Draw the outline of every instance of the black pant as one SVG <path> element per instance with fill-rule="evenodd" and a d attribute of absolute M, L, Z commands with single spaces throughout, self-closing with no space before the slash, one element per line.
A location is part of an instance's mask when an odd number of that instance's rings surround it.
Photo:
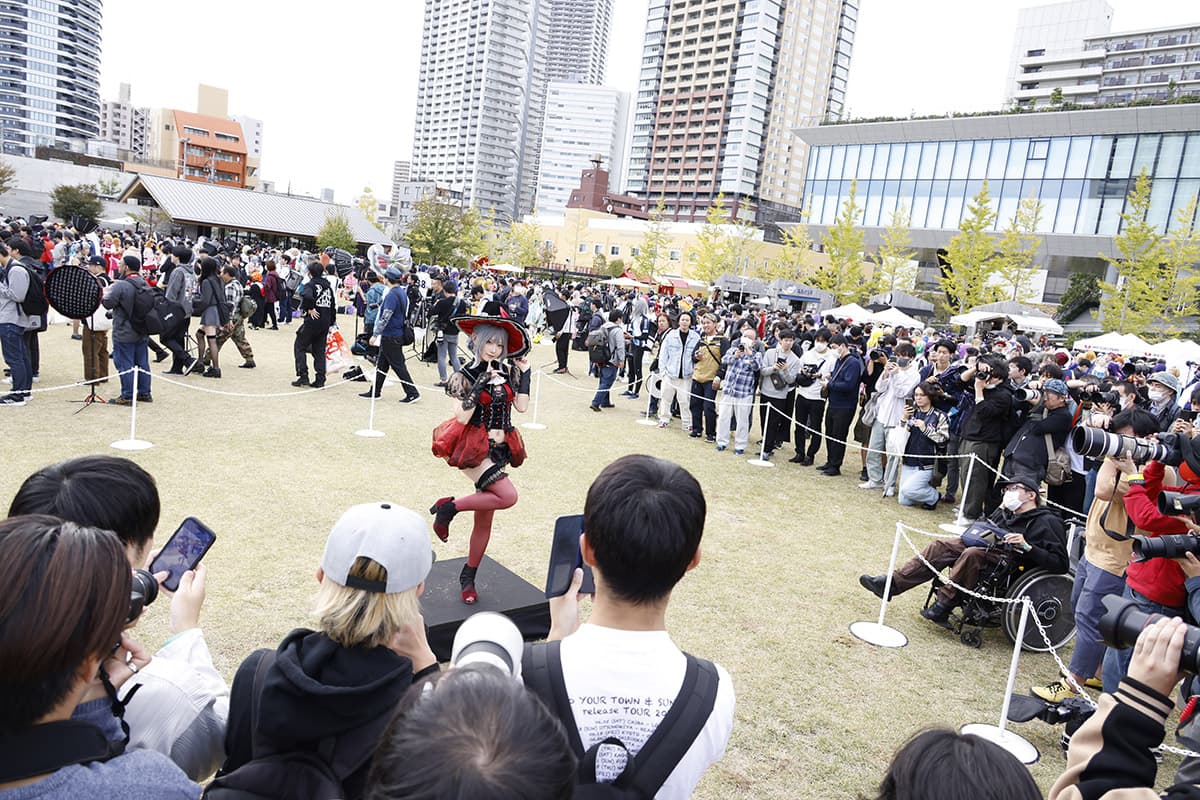
<path fill-rule="evenodd" d="M 393 370 L 402 383 L 406 397 L 415 397 L 419 395 L 411 376 L 407 368 L 403 348 L 402 339 L 398 337 L 381 337 L 379 349 L 379 355 L 376 364 L 375 394 L 380 395 L 389 369 Z"/>
<path fill-rule="evenodd" d="M 306 320 L 297 331 L 294 346 L 295 365 L 297 377 L 306 378 L 308 373 L 306 355 L 311 354 L 316 383 L 324 383 L 326 374 L 326 366 L 325 351 L 328 327 L 319 327 Z"/>
<path fill-rule="evenodd" d="M 627 361 L 627 375 L 629 383 L 628 391 L 633 394 L 637 394 L 640 392 L 643 378 L 643 368 L 644 348 L 638 345 L 631 345 L 630 348 Z"/>
<path fill-rule="evenodd" d="M 278 327 L 278 320 L 276 314 L 276 308 L 275 303 L 265 303 L 265 312 L 264 325 L 265 323 L 265 318 L 269 318 L 271 322 L 272 327 Z"/>
<path fill-rule="evenodd" d="M 795 418 L 797 423 L 794 429 L 794 441 L 797 455 L 804 455 L 810 459 L 814 458 L 821 445 L 821 434 L 825 405 L 825 401 L 821 399 L 812 400 L 797 394 L 795 404 Z M 805 447 L 805 437 L 811 437 L 806 452 Z"/>
<path fill-rule="evenodd" d="M 39 376 L 40 360 L 40 356 L 38 338 L 38 331 L 27 330 L 24 335 L 24 339 L 31 376 Z"/>
<path fill-rule="evenodd" d="M 556 338 L 555 343 L 556 355 L 559 369 L 567 370 L 567 364 L 570 345 L 570 335 L 564 332 Z"/>
<path fill-rule="evenodd" d="M 703 431 L 708 438 L 715 438 L 717 417 L 716 406 L 716 398 L 717 390 L 713 388 L 713 381 L 692 381 L 692 395 L 689 403 L 692 419 L 692 432 L 698 432 Z"/>
<path fill-rule="evenodd" d="M 846 447 L 843 443 L 848 437 L 852 420 L 856 409 L 852 406 L 845 408 L 828 407 L 825 412 L 826 450 L 826 462 L 831 469 L 840 467 L 843 463 Z M 842 442 L 834 441 L 834 439 L 842 440 Z"/>
<path fill-rule="evenodd" d="M 764 427 L 764 438 L 767 451 L 773 451 L 782 446 L 788 439 L 788 425 L 790 421 L 790 414 L 793 404 L 793 396 L 790 392 L 787 396 L 780 398 L 774 398 L 763 395 L 763 407 L 767 409 L 767 421 Z"/>
<path fill-rule="evenodd" d="M 190 360 L 186 351 L 186 339 L 189 320 L 185 319 L 180 329 L 169 336 L 165 334 L 160 335 L 160 342 L 173 356 L 170 370 L 177 372 L 182 370 Z"/>

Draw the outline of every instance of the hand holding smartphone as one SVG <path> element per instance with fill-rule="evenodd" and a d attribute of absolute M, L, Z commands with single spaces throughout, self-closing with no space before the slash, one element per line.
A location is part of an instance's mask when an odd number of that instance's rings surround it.
<path fill-rule="evenodd" d="M 190 516 L 184 520 L 152 562 L 149 569 L 152 574 L 164 572 L 168 573 L 161 583 L 164 589 L 173 592 L 178 591 L 180 578 L 189 570 L 194 570 L 215 542 L 215 533 L 196 518 Z"/>
<path fill-rule="evenodd" d="M 583 563 L 580 548 L 579 540 L 583 530 L 583 515 L 568 515 L 556 519 L 545 592 L 547 598 L 559 597 L 566 593 L 570 587 L 575 569 L 581 567 L 584 571 L 583 583 L 580 589 L 580 594 L 595 594 L 593 573 L 590 567 Z"/>

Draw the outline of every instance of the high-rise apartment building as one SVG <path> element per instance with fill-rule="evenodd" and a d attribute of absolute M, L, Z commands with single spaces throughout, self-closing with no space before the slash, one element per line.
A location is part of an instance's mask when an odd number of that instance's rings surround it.
<path fill-rule="evenodd" d="M 1123 103 L 1138 100 L 1167 100 L 1179 95 L 1200 94 L 1200 20 L 1175 26 L 1115 33 L 1111 31 L 1112 9 L 1105 0 L 1075 0 L 1021 10 L 1019 15 L 1005 95 L 1005 104 L 1026 107 L 1042 107 L 1057 103 L 1092 105 Z"/>
<path fill-rule="evenodd" d="M 605 81 L 608 45 L 612 14 L 612 0 L 549 0 L 550 7 L 548 48 L 546 72 L 547 81 L 564 81 L 598 85 Z"/>
<path fill-rule="evenodd" d="M 57 144 L 72 140 L 97 138 L 100 133 L 99 77 L 101 44 L 101 0 L 74 0 L 70 2 L 51 2 L 47 0 L 10 0 L 0 6 L 0 41 L 4 42 L 0 60 L 0 130 L 3 152 L 32 156 L 35 146 Z"/>
<path fill-rule="evenodd" d="M 259 119 L 245 115 L 231 115 L 230 119 L 239 123 L 243 132 L 247 150 L 246 161 L 246 177 L 245 186 L 249 189 L 259 189 L 263 139 L 263 121 Z"/>
<path fill-rule="evenodd" d="M 502 218 L 516 219 L 533 208 L 546 80 L 546 64 L 551 0 L 426 0 L 419 76 L 412 170 L 414 180 L 430 181 L 462 193 L 467 204 L 495 212 Z"/>
<path fill-rule="evenodd" d="M 538 213 L 563 213 L 572 192 L 579 184 L 580 173 L 589 166 L 593 159 L 598 158 L 609 172 L 619 175 L 623 158 L 629 106 L 629 95 L 616 89 L 579 83 L 553 82 L 548 87 L 539 163 L 536 206 Z M 607 187 L 616 192 L 620 187 Z"/>
<path fill-rule="evenodd" d="M 719 193 L 739 218 L 768 223 L 799 218 L 807 147 L 790 133 L 796 126 L 841 113 L 857 18 L 856 0 L 650 0 L 629 164 L 629 191 L 649 197 L 664 197 L 669 216 L 680 221 L 700 221 Z"/>
<path fill-rule="evenodd" d="M 104 141 L 113 143 L 121 150 L 127 152 L 132 161 L 146 158 L 149 117 L 149 109 L 136 107 L 131 102 L 131 89 L 129 84 L 121 83 L 119 89 L 118 99 L 114 101 L 103 101 L 101 105 L 99 138 Z"/>
<path fill-rule="evenodd" d="M 412 174 L 412 165 L 411 161 L 403 160 L 398 160 L 394 162 L 392 183 L 391 188 L 391 201 L 390 205 L 394 215 L 400 201 L 400 189 L 402 185 L 407 183 L 411 180 Z"/>

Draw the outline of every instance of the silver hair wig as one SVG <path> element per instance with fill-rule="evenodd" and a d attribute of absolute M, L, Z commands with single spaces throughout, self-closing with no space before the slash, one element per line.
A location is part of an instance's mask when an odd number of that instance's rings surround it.
<path fill-rule="evenodd" d="M 479 324 L 474 329 L 471 335 L 476 364 L 482 361 L 482 352 L 484 344 L 494 339 L 500 343 L 502 348 L 501 358 L 507 357 L 508 349 L 508 331 L 504 328 L 496 325 L 484 324 Z"/>

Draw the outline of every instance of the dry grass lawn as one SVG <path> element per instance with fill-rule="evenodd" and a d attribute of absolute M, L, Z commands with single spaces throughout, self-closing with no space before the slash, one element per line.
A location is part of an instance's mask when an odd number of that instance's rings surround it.
<path fill-rule="evenodd" d="M 909 510 L 855 486 L 857 468 L 834 480 L 782 460 L 774 469 L 757 468 L 672 430 L 635 425 L 638 404 L 613 396 L 618 407 L 597 415 L 587 409 L 594 380 L 567 378 L 564 386 L 543 379 L 539 416 L 547 430 L 524 432 L 531 458 L 512 477 L 522 497 L 515 509 L 497 514 L 490 554 L 539 587 L 543 582 L 554 518 L 580 511 L 588 484 L 607 463 L 628 452 L 649 453 L 679 462 L 701 481 L 710 507 L 700 566 L 681 583 L 672 601 L 669 624 L 679 646 L 722 663 L 733 674 L 738 698 L 735 730 L 723 762 L 708 771 L 696 795 L 701 798 L 851 798 L 871 795 L 896 747 L 921 727 L 997 721 L 1011 649 L 1001 631 L 990 631 L 978 652 L 916 616 L 925 594 L 917 590 L 894 602 L 888 619 L 910 637 L 909 647 L 879 650 L 850 636 L 848 623 L 876 617 L 879 604 L 856 583 L 859 573 L 884 571 L 897 519 L 931 530 L 950 513 Z M 209 594 L 204 616 L 207 637 L 220 669 L 231 679 L 241 657 L 309 621 L 308 607 L 326 534 L 341 511 L 355 503 L 386 499 L 423 511 L 437 496 L 469 492 L 468 481 L 429 453 L 430 430 L 450 413 L 448 399 L 429 387 L 416 405 L 399 406 L 400 387 L 388 387 L 377 407 L 376 425 L 387 437 L 372 440 L 353 435 L 367 423 L 368 402 L 356 396 L 367 384 L 334 385 L 319 393 L 263 398 L 252 395 L 291 391 L 293 330 L 249 332 L 259 368 L 242 371 L 234 348 L 223 350 L 224 380 L 187 377 L 187 385 L 247 396 L 220 396 L 165 384 L 155 376 L 153 405 L 139 407 L 138 435 L 155 446 L 130 456 L 156 477 L 163 501 L 160 544 L 184 516 L 196 515 L 218 532 L 218 543 L 208 556 Z M 4 452 L 0 494 L 6 504 L 26 474 L 48 463 L 88 453 L 118 453 L 108 443 L 128 436 L 130 410 L 99 405 L 74 416 L 82 389 L 37 394 L 26 408 L 0 410 Z M 42 334 L 41 389 L 81 379 L 82 358 L 65 325 Z M 1017 727 L 1044 755 L 1032 772 L 1046 790 L 1063 766 L 1057 742 L 1060 731 L 1037 722 Z M 1018 691 L 1055 676 L 1050 656 L 1025 654 L 1020 664 Z M 165 634 L 165 610 L 160 602 L 139 627 L 141 638 L 154 647 Z M 468 531 L 460 520 L 446 545 L 434 541 L 440 557 L 465 556 Z M 410 360 L 416 382 L 431 387 L 437 370 Z M 551 346 L 538 345 L 532 357 L 535 368 L 554 359 Z M 572 367 L 583 375 L 583 354 L 572 352 Z M 106 388 L 106 397 L 119 394 L 115 379 Z"/>

